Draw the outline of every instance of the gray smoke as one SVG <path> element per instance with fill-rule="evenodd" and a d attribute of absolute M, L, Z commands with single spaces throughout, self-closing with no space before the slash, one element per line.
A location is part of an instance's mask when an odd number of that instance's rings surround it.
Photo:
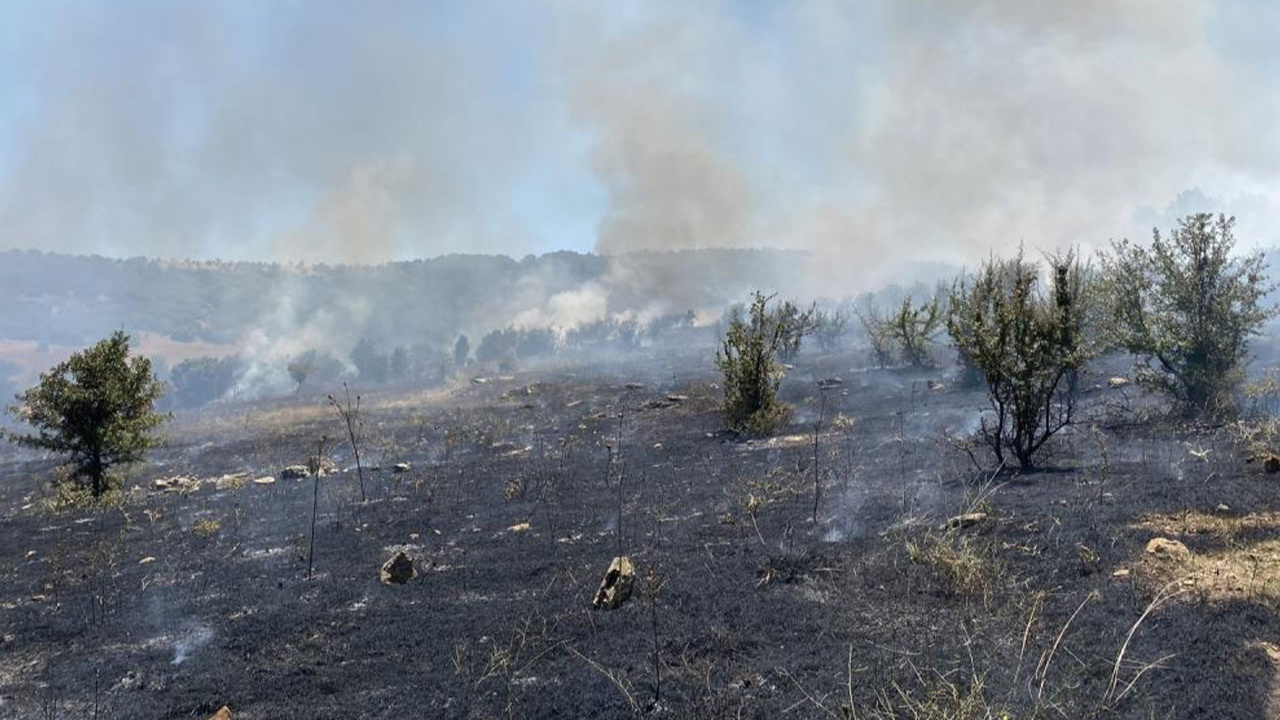
<path fill-rule="evenodd" d="M 1012 247 L 1094 246 L 1166 218 L 1184 191 L 1198 188 L 1204 205 L 1241 213 L 1240 235 L 1248 243 L 1273 242 L 1280 181 L 1278 54 L 1270 42 L 1280 11 L 1265 1 L 1123 0 L 1035 3 L 1014 0 L 810 0 L 792 3 L 415 3 L 399 0 L 359 7 L 330 0 L 304 3 L 70 2 L 8 3 L 0 11 L 0 246 L 129 254 L 367 263 L 465 250 L 521 254 L 565 245 L 615 254 L 644 249 L 762 246 L 815 249 L 829 255 L 813 264 L 819 290 L 900 261 L 968 261 Z M 598 288 L 583 288 L 583 297 L 561 297 L 548 314 L 596 314 Z"/>

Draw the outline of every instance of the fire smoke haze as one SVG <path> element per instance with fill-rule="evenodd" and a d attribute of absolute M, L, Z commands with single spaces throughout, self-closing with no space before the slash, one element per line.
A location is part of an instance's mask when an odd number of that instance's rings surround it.
<path fill-rule="evenodd" d="M 781 247 L 839 252 L 858 265 L 896 260 L 966 261 L 1025 242 L 1029 247 L 1093 246 L 1120 235 L 1141 235 L 1185 212 L 1210 208 L 1240 215 L 1239 236 L 1248 245 L 1275 245 L 1280 208 L 1280 7 L 1268 0 L 903 0 L 764 2 L 377 2 L 35 2 L 0 0 L 0 247 L 128 256 L 371 263 L 456 252 L 532 253 L 564 248 L 616 254 L 634 250 L 709 247 Z"/>

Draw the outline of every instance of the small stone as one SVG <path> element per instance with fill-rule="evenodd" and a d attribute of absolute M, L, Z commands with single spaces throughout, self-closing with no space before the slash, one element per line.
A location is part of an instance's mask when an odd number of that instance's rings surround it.
<path fill-rule="evenodd" d="M 964 529 L 984 523 L 988 520 L 988 514 L 981 512 L 973 512 L 964 514 L 949 518 L 945 524 L 945 528 L 956 529 Z"/>
<path fill-rule="evenodd" d="M 625 384 L 625 388 L 628 390 L 641 390 L 645 388 L 645 384 L 637 382 L 630 382 Z"/>
<path fill-rule="evenodd" d="M 37 554 L 37 551 L 33 550 L 30 550 L 26 552 L 25 558 L 29 559 Z"/>
<path fill-rule="evenodd" d="M 1146 553 L 1154 556 L 1171 559 L 1182 560 L 1190 557 L 1190 551 L 1184 544 L 1178 541 L 1160 537 L 1156 537 L 1149 541 L 1145 549 Z"/>
<path fill-rule="evenodd" d="M 1112 377 L 1107 381 L 1107 386 L 1112 389 L 1116 389 L 1124 387 L 1130 384 L 1130 379 L 1123 377 L 1118 376 Z"/>
<path fill-rule="evenodd" d="M 400 462 L 392 466 L 392 472 L 397 474 L 408 473 L 412 468 L 411 464 L 407 462 Z"/>
<path fill-rule="evenodd" d="M 139 562 L 140 565 L 144 565 L 152 563 L 156 561 L 156 558 L 152 556 L 147 556 L 142 558 Z"/>
<path fill-rule="evenodd" d="M 677 394 L 666 394 L 666 400 L 673 403 L 679 403 L 687 401 L 689 399 L 687 395 Z"/>
<path fill-rule="evenodd" d="M 263 476 L 265 477 L 260 477 L 253 480 L 253 483 L 259 485 L 270 485 L 275 483 L 276 479 L 271 476 Z"/>
<path fill-rule="evenodd" d="M 635 572 L 633 563 L 629 556 L 618 556 L 613 559 L 603 579 L 593 602 L 593 607 L 597 609 L 616 609 L 630 597 L 634 583 Z"/>
<path fill-rule="evenodd" d="M 1131 575 L 1131 570 L 1126 568 L 1121 568 L 1113 571 L 1112 576 L 1113 578 L 1122 579 L 1127 578 Z"/>
<path fill-rule="evenodd" d="M 1224 503 L 1220 503 L 1215 507 L 1216 511 L 1222 513 L 1226 513 L 1230 511 L 1230 507 Z"/>
<path fill-rule="evenodd" d="M 522 522 L 509 527 L 508 530 L 511 532 L 518 533 L 527 532 L 531 530 L 531 524 L 528 522 Z"/>
<path fill-rule="evenodd" d="M 228 706 L 222 706 L 215 714 L 208 719 L 210 720 L 232 720 L 232 715 Z"/>
<path fill-rule="evenodd" d="M 288 480 L 289 479 L 302 479 L 310 476 L 311 472 L 306 465 L 290 465 L 282 469 L 279 474 L 280 479 Z"/>
<path fill-rule="evenodd" d="M 413 562 L 404 551 L 400 551 L 383 565 L 380 572 L 380 579 L 383 585 L 404 584 L 416 577 L 417 573 L 414 567 Z"/>

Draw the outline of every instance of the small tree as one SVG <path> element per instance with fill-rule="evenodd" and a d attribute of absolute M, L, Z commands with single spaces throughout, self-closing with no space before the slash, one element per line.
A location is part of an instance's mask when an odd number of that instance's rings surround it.
<path fill-rule="evenodd" d="M 887 331 L 898 351 L 901 360 L 912 367 L 921 368 L 932 366 L 931 348 L 943 324 L 943 303 L 939 297 L 935 297 L 915 307 L 912 297 L 906 296 L 903 300 L 898 310 L 890 319 Z"/>
<path fill-rule="evenodd" d="M 849 313 L 843 309 L 816 312 L 814 319 L 814 337 L 821 349 L 826 352 L 831 352 L 838 348 L 843 339 L 848 328 Z"/>
<path fill-rule="evenodd" d="M 1265 295 L 1275 288 L 1265 278 L 1266 265 L 1261 251 L 1232 259 L 1234 218 L 1201 213 L 1180 219 L 1177 228 L 1166 238 L 1155 229 L 1149 250 L 1125 241 L 1114 243 L 1111 252 L 1101 255 L 1111 343 L 1140 357 L 1139 382 L 1173 398 L 1189 414 L 1228 408 L 1232 392 L 1242 377 L 1242 367 L 1247 355 L 1248 341 L 1276 311 L 1262 305 Z"/>
<path fill-rule="evenodd" d="M 861 325 L 869 343 L 873 362 L 879 367 L 884 367 L 893 363 L 895 348 L 895 339 L 892 332 L 892 325 L 887 318 L 883 317 L 873 297 L 867 296 L 862 308 L 855 308 L 854 312 Z"/>
<path fill-rule="evenodd" d="M 1076 324 L 1084 299 L 1083 270 L 1073 254 L 1051 259 L 1050 291 L 1041 291 L 1038 264 L 1025 261 L 1020 251 L 1013 260 L 989 260 L 974 279 L 957 279 L 951 294 L 946 328 L 962 356 L 969 358 L 985 379 L 993 417 L 983 417 L 980 434 L 1001 466 L 1014 459 L 1023 471 L 1032 470 L 1045 443 L 1072 422 L 1075 398 L 1070 389 L 1070 377 L 1079 369 L 1089 353 Z"/>
<path fill-rule="evenodd" d="M 299 396 L 306 380 L 315 370 L 315 355 L 314 351 L 310 351 L 292 359 L 286 364 L 286 369 L 291 378 L 296 384 L 296 389 L 295 394 Z"/>
<path fill-rule="evenodd" d="M 118 331 L 90 348 L 76 353 L 41 376 L 39 383 L 17 397 L 18 403 L 9 411 L 37 431 L 33 434 L 12 434 L 9 438 L 20 444 L 67 455 L 76 481 L 88 484 L 94 497 L 100 497 L 109 487 L 109 473 L 113 467 L 143 460 L 145 452 L 159 443 L 153 431 L 168 417 L 155 411 L 155 401 L 163 395 L 164 384 L 154 376 L 150 359 L 129 354 L 129 335 Z"/>
<path fill-rule="evenodd" d="M 811 305 L 808 310 L 802 310 L 792 301 L 788 300 L 780 303 L 774 311 L 769 314 L 769 322 L 777 327 L 781 334 L 777 349 L 778 357 L 784 362 L 792 362 L 799 353 L 804 337 L 813 333 L 817 327 L 815 307 Z"/>
<path fill-rule="evenodd" d="M 468 337 L 464 334 L 460 334 L 456 341 L 453 350 L 453 361 L 456 368 L 460 369 L 465 367 L 470 355 L 470 346 Z"/>
<path fill-rule="evenodd" d="M 716 355 L 716 363 L 723 375 L 723 411 L 729 426 L 736 430 L 757 433 L 769 432 L 786 414 L 786 407 L 776 396 L 783 371 L 776 358 L 788 334 L 788 326 L 767 310 L 771 297 L 756 291 L 745 321 L 741 313 L 734 312 Z"/>

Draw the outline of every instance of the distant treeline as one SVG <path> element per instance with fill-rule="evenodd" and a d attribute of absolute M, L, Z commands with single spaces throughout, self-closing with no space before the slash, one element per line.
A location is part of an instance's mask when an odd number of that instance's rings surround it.
<path fill-rule="evenodd" d="M 508 326 L 519 313 L 544 306 L 549 298 L 590 286 L 607 297 L 609 315 L 645 310 L 650 316 L 682 312 L 690 308 L 723 307 L 756 287 L 773 288 L 804 275 L 804 253 L 772 250 L 700 250 L 607 257 L 565 251 L 516 260 L 505 256 L 456 255 L 373 266 L 281 265 L 265 263 L 182 262 L 63 255 L 33 251 L 0 252 L 0 285 L 4 310 L 0 315 L 0 339 L 34 341 L 56 345 L 84 346 L 117 329 L 153 333 L 184 342 L 236 343 L 251 330 L 280 335 L 317 318 L 331 318 L 334 324 L 379 343 L 410 346 L 421 341 L 439 347 L 465 332 L 477 335 Z"/>

